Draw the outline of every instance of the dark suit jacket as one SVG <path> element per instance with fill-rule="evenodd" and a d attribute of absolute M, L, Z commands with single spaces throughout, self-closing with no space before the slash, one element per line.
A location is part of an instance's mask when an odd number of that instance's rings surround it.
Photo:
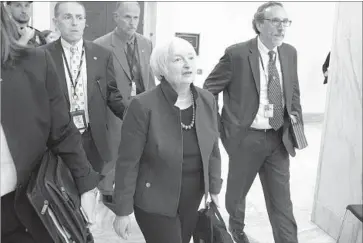
<path fill-rule="evenodd" d="M 67 107 L 66 101 L 60 88 L 54 64 L 49 54 L 39 49 L 33 49 L 30 54 L 24 57 L 12 68 L 1 68 L 1 74 L 2 78 L 1 87 L 1 121 L 10 151 L 15 164 L 17 175 L 17 185 L 15 203 L 15 208 L 21 221 L 32 234 L 37 242 L 51 242 L 50 237 L 33 209 L 25 195 L 26 185 L 31 173 L 37 164 L 47 147 L 60 156 L 70 169 L 75 179 L 80 193 L 90 190 L 98 184 L 98 174 L 94 172 L 86 157 L 82 146 L 80 134 L 71 119 Z"/>
<path fill-rule="evenodd" d="M 137 96 L 132 100 L 125 116 L 122 128 L 122 137 L 119 152 L 119 157 L 116 163 L 116 172 L 114 197 L 116 206 L 114 210 L 117 215 L 128 215 L 132 213 L 134 204 L 146 212 L 169 216 L 175 216 L 177 212 L 181 187 L 183 155 L 183 144 L 180 117 L 180 110 L 174 106 L 178 95 L 167 81 L 163 81 L 156 88 Z M 207 92 L 192 85 L 196 106 L 196 130 L 200 148 L 203 166 L 205 190 L 205 196 L 209 192 L 219 194 L 221 187 L 221 161 L 218 143 L 218 137 L 217 110 L 215 101 L 212 95 Z"/>
<path fill-rule="evenodd" d="M 131 90 L 130 81 L 131 83 L 131 78 L 130 71 L 125 52 L 120 40 L 115 31 L 113 31 L 95 40 L 94 42 L 112 51 L 117 85 L 126 102 L 129 103 Z M 149 64 L 152 50 L 152 42 L 145 37 L 137 33 L 135 33 L 140 63 L 141 73 L 143 84 L 145 91 L 149 90 L 155 86 L 155 80 Z M 111 143 L 112 160 L 116 160 L 118 155 L 118 149 L 121 138 L 121 129 L 122 121 L 114 116 L 112 112 L 108 111 L 109 135 Z"/>
<path fill-rule="evenodd" d="M 86 58 L 87 72 L 87 88 L 89 120 L 93 139 L 100 154 L 103 161 L 99 161 L 103 163 L 110 161 L 111 157 L 107 134 L 108 126 L 106 116 L 107 110 L 107 106 L 113 111 L 116 116 L 122 119 L 125 107 L 123 101 L 122 95 L 117 87 L 114 71 L 112 53 L 105 48 L 88 41 L 84 40 Z M 42 47 L 48 50 L 53 58 L 57 68 L 57 73 L 59 77 L 60 85 L 67 100 L 69 105 L 69 98 L 67 85 L 62 56 L 61 43 L 60 39 Z M 103 164 L 99 166 L 99 168 L 103 168 Z"/>
<path fill-rule="evenodd" d="M 257 45 L 257 37 L 248 41 L 230 46 L 226 50 L 224 55 L 211 73 L 205 81 L 204 88 L 208 90 L 217 97 L 219 93 L 223 91 L 224 104 L 221 116 L 221 138 L 227 152 L 230 154 L 234 152 L 246 131 L 251 125 L 258 111 L 259 105 L 260 81 L 259 58 L 259 53 Z M 286 109 L 288 114 L 297 114 L 302 120 L 302 111 L 300 103 L 300 94 L 297 70 L 297 55 L 296 50 L 293 46 L 283 43 L 278 49 L 282 72 L 284 95 Z M 283 141 L 286 148 L 291 156 L 295 156 L 295 150 L 292 144 L 292 139 L 290 131 L 291 123 L 286 115 L 283 127 Z"/>
<path fill-rule="evenodd" d="M 330 52 L 329 52 L 323 65 L 322 64 L 322 68 L 323 74 L 328 70 L 330 61 Z M 328 81 L 328 77 L 325 77 L 324 80 L 323 84 L 326 84 Z"/>

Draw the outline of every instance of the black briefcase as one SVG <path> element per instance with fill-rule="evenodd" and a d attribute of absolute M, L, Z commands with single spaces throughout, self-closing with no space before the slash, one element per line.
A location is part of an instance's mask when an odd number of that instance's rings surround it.
<path fill-rule="evenodd" d="M 39 216 L 45 227 L 48 231 L 55 243 L 94 243 L 93 237 L 88 227 L 88 223 L 81 208 L 80 196 L 71 173 L 66 165 L 59 156 L 55 156 L 51 151 L 47 150 L 42 157 L 39 168 L 31 176 L 27 189 L 27 196 L 31 204 Z"/>
<path fill-rule="evenodd" d="M 198 211 L 198 219 L 195 231 L 193 235 L 194 243 L 233 243 L 232 238 L 228 232 L 224 221 L 214 202 L 212 201 L 204 208 Z"/>

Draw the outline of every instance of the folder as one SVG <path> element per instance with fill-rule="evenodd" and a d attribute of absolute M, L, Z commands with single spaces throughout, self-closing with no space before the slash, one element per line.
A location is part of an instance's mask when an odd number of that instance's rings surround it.
<path fill-rule="evenodd" d="M 297 122 L 295 124 L 291 119 L 291 123 L 292 125 L 290 131 L 292 134 L 293 142 L 293 146 L 298 149 L 300 150 L 306 148 L 308 145 L 304 132 L 303 125 L 300 119 L 301 118 L 295 117 L 297 118 Z"/>

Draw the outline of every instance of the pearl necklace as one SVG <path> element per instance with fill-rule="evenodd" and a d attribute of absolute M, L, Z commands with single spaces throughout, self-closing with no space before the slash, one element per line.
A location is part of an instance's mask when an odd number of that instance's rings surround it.
<path fill-rule="evenodd" d="M 186 125 L 181 122 L 182 129 L 187 130 L 189 130 L 193 128 L 195 123 L 195 107 L 193 94 L 191 91 L 192 103 L 192 107 L 193 111 L 192 120 L 190 124 L 188 125 Z"/>

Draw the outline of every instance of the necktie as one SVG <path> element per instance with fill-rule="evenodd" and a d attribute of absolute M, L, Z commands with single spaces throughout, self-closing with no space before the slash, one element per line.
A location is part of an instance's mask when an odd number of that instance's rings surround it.
<path fill-rule="evenodd" d="M 133 73 L 134 63 L 134 53 L 133 46 L 132 48 L 133 43 L 128 43 L 126 44 L 127 46 L 127 59 L 129 66 L 131 76 L 132 80 L 134 77 Z"/>
<path fill-rule="evenodd" d="M 271 105 L 272 103 L 274 108 L 273 111 L 273 117 L 269 117 L 269 123 L 274 130 L 278 130 L 283 124 L 284 120 L 283 117 L 283 113 L 282 94 L 279 75 L 275 64 L 275 58 L 274 58 L 276 53 L 273 51 L 269 51 L 268 76 L 269 77 L 268 84 L 268 98 Z"/>

